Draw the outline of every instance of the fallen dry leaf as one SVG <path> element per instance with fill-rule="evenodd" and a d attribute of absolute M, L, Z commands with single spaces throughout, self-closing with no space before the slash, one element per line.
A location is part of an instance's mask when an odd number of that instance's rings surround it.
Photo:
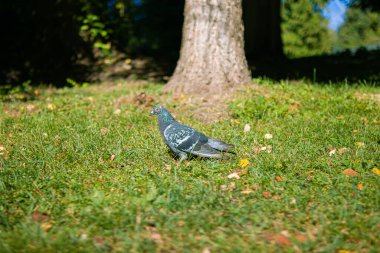
<path fill-rule="evenodd" d="M 251 129 L 250 125 L 248 124 L 247 123 L 244 127 L 244 132 L 249 132 Z"/>
<path fill-rule="evenodd" d="M 112 161 L 115 159 L 115 155 L 113 153 L 110 158 L 111 162 Z"/>
<path fill-rule="evenodd" d="M 249 165 L 249 160 L 247 159 L 243 159 L 239 162 L 239 166 L 243 168 Z"/>
<path fill-rule="evenodd" d="M 236 188 L 236 184 L 233 182 L 231 182 L 227 185 L 221 185 L 221 187 L 220 187 L 222 191 L 227 191 L 225 190 L 232 191 Z"/>
<path fill-rule="evenodd" d="M 191 163 L 188 161 L 186 163 L 185 161 L 185 166 L 188 167 L 189 167 Z"/>
<path fill-rule="evenodd" d="M 116 109 L 114 112 L 115 115 L 117 115 L 121 114 L 121 110 L 120 109 Z"/>
<path fill-rule="evenodd" d="M 255 192 L 251 189 L 246 189 L 240 192 L 243 194 L 250 194 Z"/>
<path fill-rule="evenodd" d="M 351 177 L 355 177 L 359 175 L 359 173 L 354 170 L 350 168 L 346 169 L 342 172 L 343 174 Z"/>
<path fill-rule="evenodd" d="M 161 243 L 162 241 L 162 237 L 160 233 L 158 233 L 157 228 L 152 226 L 147 226 L 146 229 L 149 233 L 150 235 L 150 239 L 157 243 Z"/>
<path fill-rule="evenodd" d="M 296 204 L 297 202 L 298 201 L 294 198 L 292 198 L 290 202 L 290 204 Z"/>
<path fill-rule="evenodd" d="M 104 135 L 108 132 L 108 129 L 103 127 L 102 129 L 101 127 L 101 134 Z"/>
<path fill-rule="evenodd" d="M 88 239 L 88 235 L 84 233 L 81 233 L 79 237 L 81 240 L 85 240 Z"/>
<path fill-rule="evenodd" d="M 345 147 L 340 149 L 339 148 L 338 153 L 341 155 L 348 151 L 349 149 Z"/>
<path fill-rule="evenodd" d="M 230 174 L 227 176 L 229 179 L 240 179 L 240 175 L 239 177 L 238 173 L 234 172 Z"/>
<path fill-rule="evenodd" d="M 36 210 L 32 215 L 32 220 L 38 222 L 48 222 L 49 220 L 49 216 L 45 213 L 39 212 L 41 211 Z"/>
<path fill-rule="evenodd" d="M 41 228 L 46 231 L 48 231 L 52 226 L 53 225 L 47 222 L 45 222 L 41 224 Z"/>
<path fill-rule="evenodd" d="M 6 150 L 4 146 L 2 145 L 0 145 L 0 155 L 4 155 Z"/>
<path fill-rule="evenodd" d="M 300 242 L 303 242 L 307 240 L 308 238 L 304 235 L 298 234 L 300 235 L 295 235 L 296 240 Z"/>
<path fill-rule="evenodd" d="M 272 139 L 273 138 L 272 134 L 271 134 L 268 133 L 264 135 L 264 138 L 267 139 Z"/>
<path fill-rule="evenodd" d="M 285 237 L 290 237 L 290 234 L 288 230 L 283 230 L 279 233 L 282 235 L 287 236 Z"/>
<path fill-rule="evenodd" d="M 271 234 L 266 236 L 266 239 L 271 242 L 275 242 L 277 244 L 282 247 L 287 247 L 291 245 L 290 239 L 285 236 L 281 234 Z"/>
<path fill-rule="evenodd" d="M 262 194 L 265 198 L 269 198 L 273 195 L 269 192 L 262 192 Z"/>
<path fill-rule="evenodd" d="M 283 182 L 284 181 L 280 176 L 276 176 L 275 179 L 277 182 Z"/>
<path fill-rule="evenodd" d="M 258 154 L 262 151 L 263 147 L 264 146 L 259 145 L 258 146 L 254 146 L 253 148 L 253 152 L 256 154 Z"/>
<path fill-rule="evenodd" d="M 94 238 L 95 242 L 98 244 L 104 244 L 106 240 L 105 239 L 105 238 L 97 236 L 97 237 Z"/>
<path fill-rule="evenodd" d="M 372 170 L 376 175 L 380 176 L 380 170 L 376 167 L 375 166 Z"/>
<path fill-rule="evenodd" d="M 35 110 L 36 106 L 32 104 L 28 104 L 26 107 L 26 110 L 29 112 L 33 112 L 31 111 Z"/>
<path fill-rule="evenodd" d="M 141 93 L 135 96 L 134 101 L 139 105 L 143 105 L 148 107 L 152 106 L 152 103 L 156 100 L 153 97 L 149 96 L 144 92 L 141 92 Z"/>
<path fill-rule="evenodd" d="M 50 104 L 47 105 L 47 109 L 51 110 L 55 110 L 56 108 L 56 106 L 55 105 L 50 103 Z"/>
<path fill-rule="evenodd" d="M 207 247 L 203 249 L 202 252 L 203 253 L 211 253 L 210 249 Z"/>
<path fill-rule="evenodd" d="M 331 156 L 335 154 L 336 153 L 336 149 L 332 149 L 329 153 L 329 156 Z"/>
<path fill-rule="evenodd" d="M 363 189 L 363 185 L 364 184 L 360 183 L 357 185 L 357 189 L 361 191 Z"/>
<path fill-rule="evenodd" d="M 338 250 L 338 253 L 356 253 L 354 251 L 346 250 Z"/>
<path fill-rule="evenodd" d="M 228 178 L 233 178 L 240 179 L 240 177 L 246 175 L 248 173 L 248 169 L 246 168 L 242 168 L 244 169 L 240 169 L 236 170 L 230 174 L 229 173 Z"/>

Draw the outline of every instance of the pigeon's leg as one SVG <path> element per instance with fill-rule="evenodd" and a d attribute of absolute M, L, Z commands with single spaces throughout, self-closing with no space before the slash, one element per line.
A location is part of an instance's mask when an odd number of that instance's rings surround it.
<path fill-rule="evenodd" d="M 180 162 L 179 160 L 180 164 L 183 160 L 187 159 L 188 155 L 186 153 L 182 152 L 179 154 L 180 158 Z"/>
<path fill-rule="evenodd" d="M 178 160 L 177 166 L 179 166 L 182 162 L 183 160 L 187 159 L 188 156 L 187 153 L 184 152 L 180 150 L 176 149 L 175 148 L 175 152 L 180 158 L 179 162 Z"/>

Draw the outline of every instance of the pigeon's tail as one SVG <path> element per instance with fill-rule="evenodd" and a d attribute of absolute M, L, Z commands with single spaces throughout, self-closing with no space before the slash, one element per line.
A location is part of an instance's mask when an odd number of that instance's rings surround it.
<path fill-rule="evenodd" d="M 198 150 L 194 150 L 190 151 L 190 153 L 201 157 L 211 158 L 215 158 L 220 159 L 224 158 L 223 154 L 212 148 L 209 144 L 205 143 L 206 144 L 201 145 Z"/>
<path fill-rule="evenodd" d="M 214 149 L 221 150 L 219 151 L 227 152 L 235 154 L 235 152 L 231 149 L 235 146 L 231 144 L 228 144 L 224 142 L 217 140 L 209 138 L 207 144 L 213 148 Z"/>

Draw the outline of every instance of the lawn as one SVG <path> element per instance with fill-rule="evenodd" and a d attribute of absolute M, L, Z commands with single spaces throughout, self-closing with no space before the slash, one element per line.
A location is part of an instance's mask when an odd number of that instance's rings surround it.
<path fill-rule="evenodd" d="M 380 89 L 369 85 L 323 84 L 309 84 L 302 82 L 273 82 L 256 78 L 255 85 L 239 89 L 226 106 L 215 105 L 225 112 L 223 117 L 210 123 L 196 117 L 197 105 L 185 97 L 176 98 L 162 92 L 160 84 L 129 82 L 117 82 L 81 87 L 57 89 L 38 89 L 25 101 L 15 96 L 4 98 L 0 104 L 0 252 L 280 252 L 379 252 L 380 210 Z M 224 160 L 192 159 L 179 164 L 164 144 L 157 127 L 157 119 L 149 116 L 151 101 L 165 105 L 179 121 L 195 128 L 214 138 L 235 144 L 236 155 Z M 142 92 L 148 95 L 136 96 Z"/>

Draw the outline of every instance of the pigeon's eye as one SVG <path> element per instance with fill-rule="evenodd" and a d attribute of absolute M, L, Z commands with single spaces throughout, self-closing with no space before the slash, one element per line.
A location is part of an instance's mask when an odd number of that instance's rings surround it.
<path fill-rule="evenodd" d="M 159 112 L 159 108 L 155 108 L 155 112 Z"/>

